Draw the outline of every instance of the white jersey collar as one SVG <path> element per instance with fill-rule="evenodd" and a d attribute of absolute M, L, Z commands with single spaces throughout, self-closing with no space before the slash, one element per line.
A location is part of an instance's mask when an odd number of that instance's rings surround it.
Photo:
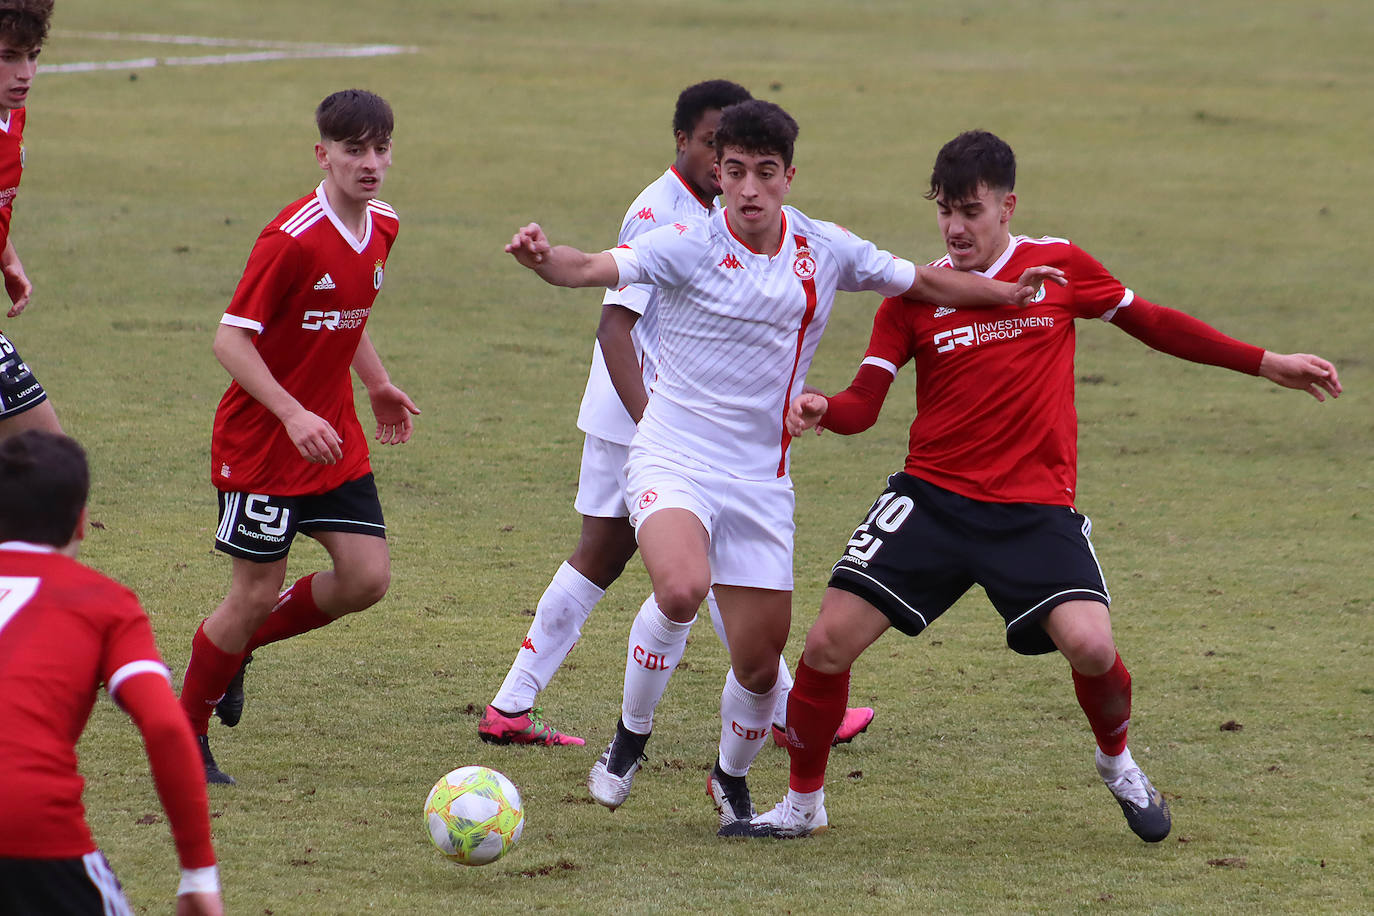
<path fill-rule="evenodd" d="M 321 181 L 315 192 L 325 214 L 344 240 L 350 245 L 357 254 L 363 252 L 369 244 L 373 228 L 372 213 L 370 206 L 364 207 L 365 222 L 363 235 L 361 239 L 356 238 L 345 225 L 330 204 L 325 189 L 325 182 Z"/>

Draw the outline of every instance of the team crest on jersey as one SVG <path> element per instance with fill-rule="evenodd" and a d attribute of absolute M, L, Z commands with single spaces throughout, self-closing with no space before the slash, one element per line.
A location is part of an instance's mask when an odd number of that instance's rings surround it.
<path fill-rule="evenodd" d="M 1048 290 L 1047 291 L 1047 286 L 1042 284 L 1038 291 L 1032 299 L 1030 303 L 1038 303 L 1042 301 L 1046 298 Z"/>
<path fill-rule="evenodd" d="M 373 280 L 375 290 L 380 290 L 383 283 L 383 261 L 379 259 L 375 262 Z"/>
<path fill-rule="evenodd" d="M 803 280 L 810 280 L 815 276 L 817 267 L 816 261 L 810 249 L 803 247 L 797 249 L 795 253 L 792 268 L 796 276 Z"/>
<path fill-rule="evenodd" d="M 657 499 L 658 494 L 653 488 L 644 492 L 638 500 L 637 505 L 639 509 L 645 509 L 652 505 Z"/>

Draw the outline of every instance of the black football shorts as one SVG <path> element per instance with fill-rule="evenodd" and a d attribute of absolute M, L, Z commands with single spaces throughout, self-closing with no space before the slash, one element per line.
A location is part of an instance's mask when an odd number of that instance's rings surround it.
<path fill-rule="evenodd" d="M 340 531 L 367 534 L 385 538 L 386 530 L 373 473 L 369 473 L 323 494 L 285 497 L 251 493 L 219 491 L 219 523 L 215 539 L 215 548 L 232 556 L 262 563 L 274 562 L 286 558 L 296 532 L 308 535 L 318 531 Z"/>
<path fill-rule="evenodd" d="M 17 351 L 10 340 L 0 333 L 0 419 L 21 413 L 47 400 L 47 394 Z"/>
<path fill-rule="evenodd" d="M 1008 646 L 1022 655 L 1043 654 L 1057 649 L 1040 623 L 1054 607 L 1067 600 L 1085 599 L 1111 604 L 1106 584 L 1089 539 L 1091 521 L 1069 507 L 1025 503 L 1005 504 L 969 499 L 900 471 L 894 474 L 848 542 L 845 553 L 834 566 L 829 585 L 858 595 L 885 614 L 895 628 L 909 635 L 919 634 L 975 584 L 981 585 L 1005 622 Z"/>

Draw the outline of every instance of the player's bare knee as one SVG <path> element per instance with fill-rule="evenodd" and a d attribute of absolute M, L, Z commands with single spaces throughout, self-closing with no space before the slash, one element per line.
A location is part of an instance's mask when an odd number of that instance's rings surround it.
<path fill-rule="evenodd" d="M 704 601 L 709 588 L 707 584 L 683 578 L 666 582 L 662 584 L 654 583 L 655 598 L 661 612 L 672 621 L 685 622 L 693 618 Z"/>

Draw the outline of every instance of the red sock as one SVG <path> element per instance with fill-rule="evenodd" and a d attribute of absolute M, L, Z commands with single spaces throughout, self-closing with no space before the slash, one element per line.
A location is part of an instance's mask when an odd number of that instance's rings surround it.
<path fill-rule="evenodd" d="M 796 792 L 812 792 L 822 788 L 833 738 L 844 717 L 848 700 L 850 673 L 848 669 L 836 674 L 824 674 L 799 661 L 793 686 L 788 699 L 787 718 L 789 741 L 788 748 L 791 761 L 789 787 Z"/>
<path fill-rule="evenodd" d="M 1131 706 L 1131 678 L 1118 653 L 1112 668 L 1098 676 L 1087 676 L 1073 670 L 1073 680 L 1077 698 L 1086 715 L 1099 747 L 1105 755 L 1115 756 L 1121 754 L 1126 748 Z"/>
<path fill-rule="evenodd" d="M 226 688 L 240 666 L 245 653 L 228 653 L 216 646 L 204 633 L 204 620 L 193 637 L 191 655 L 184 679 L 180 702 L 196 735 L 207 734 L 209 719 L 215 706 L 223 696 Z"/>
<path fill-rule="evenodd" d="M 315 603 L 312 592 L 311 584 L 316 573 L 300 578 L 283 594 L 267 619 L 254 633 L 248 643 L 246 651 L 251 652 L 264 645 L 292 637 L 326 625 L 335 619 L 322 612 Z"/>

